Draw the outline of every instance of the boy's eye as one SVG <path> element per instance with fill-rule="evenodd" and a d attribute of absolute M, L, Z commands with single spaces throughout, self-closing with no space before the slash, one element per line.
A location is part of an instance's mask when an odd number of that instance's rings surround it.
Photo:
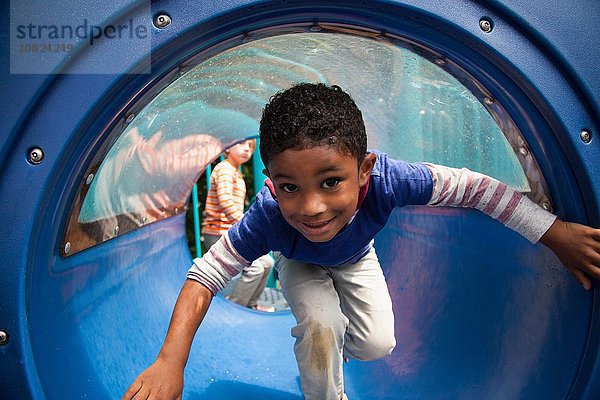
<path fill-rule="evenodd" d="M 293 193 L 297 191 L 297 186 L 292 184 L 283 184 L 279 186 L 284 192 L 289 193 Z"/>
<path fill-rule="evenodd" d="M 338 185 L 340 181 L 338 180 L 340 179 L 330 178 L 325 180 L 324 180 L 321 186 L 326 189 L 331 189 Z"/>

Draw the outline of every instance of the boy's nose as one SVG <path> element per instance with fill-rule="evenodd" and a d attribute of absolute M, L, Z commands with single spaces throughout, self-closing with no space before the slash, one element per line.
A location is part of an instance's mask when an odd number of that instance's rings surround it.
<path fill-rule="evenodd" d="M 317 215 L 326 211 L 326 204 L 322 200 L 321 195 L 309 193 L 302 197 L 301 214 L 309 216 L 313 216 Z"/>

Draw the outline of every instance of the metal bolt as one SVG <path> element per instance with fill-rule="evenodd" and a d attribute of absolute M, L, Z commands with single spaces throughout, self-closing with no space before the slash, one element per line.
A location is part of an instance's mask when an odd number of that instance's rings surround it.
<path fill-rule="evenodd" d="M 319 26 L 317 25 L 313 25 L 308 29 L 312 32 L 319 32 L 323 29 Z"/>
<path fill-rule="evenodd" d="M 174 213 L 177 214 L 178 214 L 179 210 L 177 206 L 174 210 Z"/>
<path fill-rule="evenodd" d="M 492 32 L 493 28 L 493 23 L 489 18 L 485 17 L 484 17 L 480 19 L 479 24 L 480 27 L 483 32 L 488 33 Z"/>
<path fill-rule="evenodd" d="M 552 211 L 552 207 L 550 203 L 548 201 L 544 201 L 541 205 L 543 209 L 550 212 Z"/>
<path fill-rule="evenodd" d="M 528 149 L 524 147 L 520 147 L 519 149 L 519 153 L 524 156 L 527 156 L 529 153 Z"/>
<path fill-rule="evenodd" d="M 485 97 L 484 99 L 484 103 L 489 106 L 493 105 L 494 104 L 494 100 L 493 99 L 489 97 Z"/>
<path fill-rule="evenodd" d="M 37 147 L 35 147 L 29 150 L 28 159 L 30 163 L 35 164 L 40 164 L 44 158 L 44 154 L 42 149 Z"/>
<path fill-rule="evenodd" d="M 71 244 L 70 242 L 66 242 L 64 248 L 64 253 L 67 254 L 70 252 L 71 248 Z"/>
<path fill-rule="evenodd" d="M 131 114 L 127 115 L 126 119 L 126 123 L 130 123 L 134 120 L 135 116 L 135 114 Z"/>
<path fill-rule="evenodd" d="M 93 180 L 94 176 L 94 175 L 95 174 L 91 173 L 87 176 L 86 181 L 86 185 L 90 185 Z"/>
<path fill-rule="evenodd" d="M 170 16 L 166 14 L 161 14 L 156 16 L 154 20 L 154 24 L 157 28 L 162 29 L 166 28 L 170 25 L 172 21 Z"/>
<path fill-rule="evenodd" d="M 114 231 L 113 229 L 114 236 L 117 236 L 119 232 L 119 226 L 117 226 L 119 225 L 115 226 Z"/>
<path fill-rule="evenodd" d="M 2 330 L 0 330 L 0 345 L 4 345 L 7 344 L 8 340 L 8 334 L 6 331 Z"/>
<path fill-rule="evenodd" d="M 585 143 L 589 143 L 591 140 L 591 133 L 589 130 L 585 129 L 583 129 L 580 134 L 580 136 L 581 140 Z"/>
<path fill-rule="evenodd" d="M 446 64 L 446 61 L 445 60 L 441 58 L 437 58 L 435 61 L 435 65 L 436 64 L 440 66 L 442 66 Z"/>

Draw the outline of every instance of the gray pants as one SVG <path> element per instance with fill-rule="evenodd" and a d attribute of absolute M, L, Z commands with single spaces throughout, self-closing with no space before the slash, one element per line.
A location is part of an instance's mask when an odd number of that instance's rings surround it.
<path fill-rule="evenodd" d="M 300 374 L 302 390 L 306 400 L 338 400 L 345 398 L 343 379 L 343 357 L 350 357 L 361 360 L 373 360 L 390 354 L 395 346 L 394 317 L 389 292 L 374 248 L 368 254 L 356 263 L 335 267 L 320 266 L 287 259 L 278 253 L 274 253 L 282 291 L 298 324 L 291 331 L 296 340 L 294 350 Z"/>
<path fill-rule="evenodd" d="M 273 258 L 269 255 L 264 255 L 253 261 L 251 265 L 243 270 L 239 279 L 235 281 L 233 290 L 229 296 L 229 300 L 233 301 L 245 307 L 254 308 L 257 304 L 260 297 L 265 287 L 274 263 Z M 204 235 L 204 242 L 207 249 L 217 242 L 220 236 L 210 235 Z"/>

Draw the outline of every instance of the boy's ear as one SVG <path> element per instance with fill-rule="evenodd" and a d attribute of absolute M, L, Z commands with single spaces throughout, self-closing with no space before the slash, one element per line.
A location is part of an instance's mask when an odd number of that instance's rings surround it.
<path fill-rule="evenodd" d="M 362 187 L 368 182 L 372 170 L 376 161 L 376 155 L 373 153 L 368 153 L 363 160 L 359 168 L 359 186 Z"/>

